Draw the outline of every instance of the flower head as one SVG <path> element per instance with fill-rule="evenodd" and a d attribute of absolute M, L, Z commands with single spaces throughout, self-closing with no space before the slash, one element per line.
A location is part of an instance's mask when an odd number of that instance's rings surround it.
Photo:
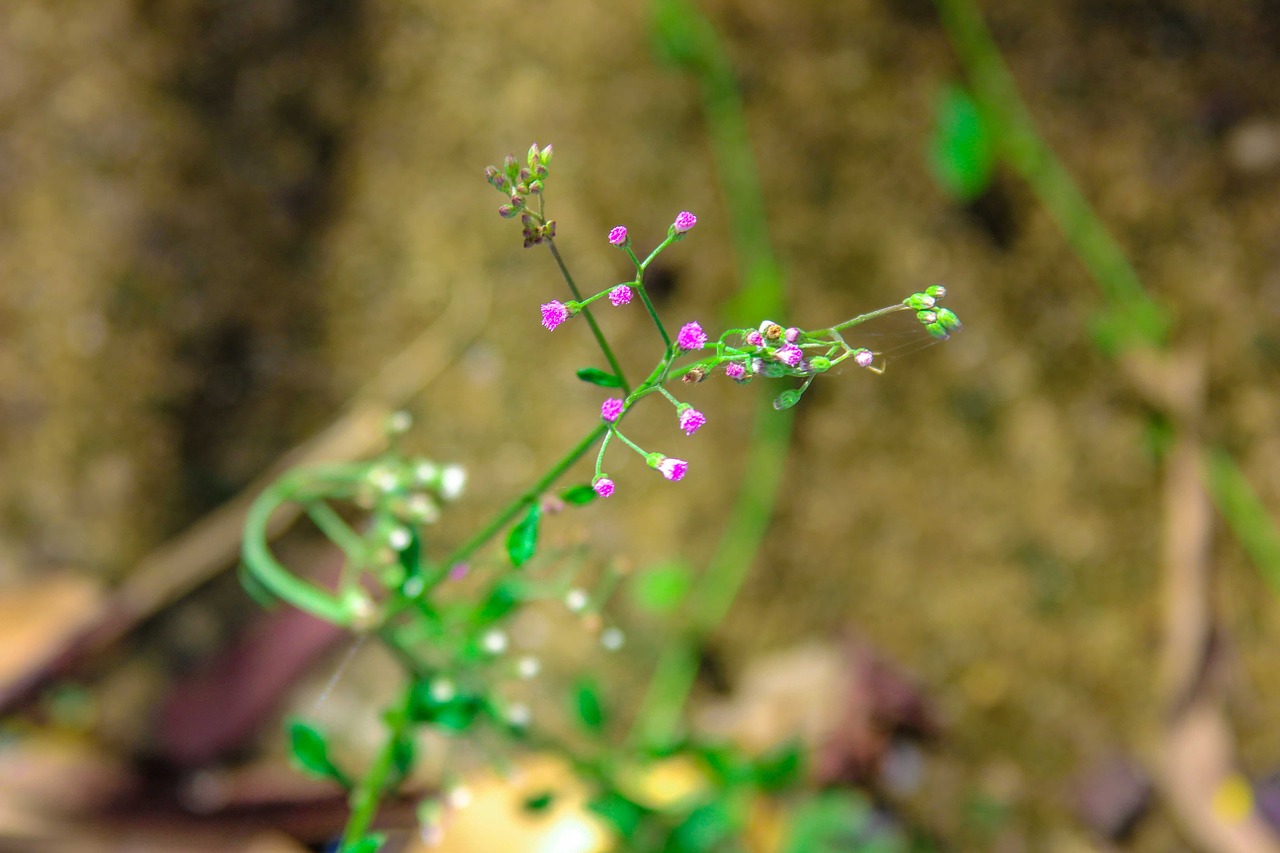
<path fill-rule="evenodd" d="M 657 470 L 669 481 L 678 481 L 684 477 L 687 472 L 688 464 L 686 461 L 674 458 L 664 457 L 656 466 Z"/>
<path fill-rule="evenodd" d="M 624 410 L 625 405 L 623 400 L 619 398 L 608 398 L 602 403 L 601 410 L 601 416 L 603 420 L 609 423 L 615 422 Z"/>
<path fill-rule="evenodd" d="M 741 363 L 735 362 L 730 362 L 725 365 L 725 372 L 726 376 L 734 380 L 741 380 L 745 374 L 745 368 Z"/>
<path fill-rule="evenodd" d="M 677 215 L 672 226 L 675 233 L 682 234 L 692 229 L 697 224 L 697 219 L 695 215 L 687 211 L 683 211 Z"/>
<path fill-rule="evenodd" d="M 854 361 L 857 366 L 865 368 L 870 366 L 873 362 L 874 356 L 870 350 L 864 349 L 860 349 L 854 353 Z"/>
<path fill-rule="evenodd" d="M 748 345 L 757 347 L 762 346 L 764 342 L 762 335 L 757 331 L 753 330 L 746 335 L 746 342 Z"/>
<path fill-rule="evenodd" d="M 803 361 L 804 351 L 799 347 L 792 344 L 787 344 L 777 350 L 775 355 L 778 360 L 789 367 L 795 368 Z"/>
<path fill-rule="evenodd" d="M 607 476 L 602 476 L 593 480 L 592 487 L 595 493 L 603 498 L 611 497 L 615 490 L 615 483 Z"/>
<path fill-rule="evenodd" d="M 628 232 L 625 226 L 618 225 L 609 231 L 608 238 L 609 243 L 615 246 L 622 247 L 626 245 L 628 241 Z"/>
<path fill-rule="evenodd" d="M 620 284 L 612 289 L 609 294 L 609 299 L 612 305 L 616 307 L 620 307 L 626 305 L 632 300 L 633 292 L 631 287 L 624 284 Z"/>
<path fill-rule="evenodd" d="M 680 407 L 678 411 L 679 423 L 680 428 L 685 431 L 687 435 L 691 435 L 704 425 L 706 421 L 705 417 L 701 412 L 686 404 Z"/>
<path fill-rule="evenodd" d="M 562 303 L 558 301 L 541 304 L 542 325 L 549 330 L 553 330 L 566 321 L 572 316 L 570 309 Z"/>
<path fill-rule="evenodd" d="M 679 331 L 676 342 L 678 347 L 683 350 L 695 350 L 700 349 L 706 345 L 708 338 L 697 322 L 691 322 L 684 325 Z"/>
<path fill-rule="evenodd" d="M 796 327 L 790 327 L 785 330 L 784 337 L 787 343 L 794 343 L 799 337 L 801 333 L 800 329 Z"/>

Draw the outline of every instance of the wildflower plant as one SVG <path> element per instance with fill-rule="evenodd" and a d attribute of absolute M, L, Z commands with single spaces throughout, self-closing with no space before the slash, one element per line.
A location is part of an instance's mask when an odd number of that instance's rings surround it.
<path fill-rule="evenodd" d="M 513 156 L 485 170 L 486 180 L 504 196 L 499 216 L 520 221 L 524 247 L 547 246 L 569 291 L 538 304 L 543 333 L 567 334 L 586 324 L 610 369 L 583 368 L 577 377 L 606 391 L 594 424 L 556 463 L 469 537 L 440 537 L 460 543 L 448 549 L 427 533 L 463 491 L 467 477 L 461 467 L 401 453 L 399 439 L 410 427 L 408 416 L 396 414 L 388 424 L 389 449 L 371 460 L 291 470 L 258 497 L 247 518 L 243 551 L 248 584 L 360 636 L 375 638 L 390 650 L 405 674 L 399 698 L 386 709 L 384 744 L 365 769 L 339 766 L 325 733 L 300 719 L 290 722 L 291 752 L 303 769 L 349 788 L 351 812 L 338 849 L 344 853 L 377 851 L 385 837 L 372 829 L 380 803 L 397 794 L 417 763 L 422 730 L 503 743 L 529 742 L 565 753 L 596 791 L 590 806 L 626 840 L 626 849 L 703 850 L 676 842 L 694 814 L 716 802 L 727 809 L 746 788 L 765 790 L 794 775 L 790 758 L 749 759 L 696 748 L 715 796 L 680 811 L 646 806 L 623 793 L 610 752 L 620 748 L 605 737 L 605 704 L 590 681 L 575 686 L 577 722 L 593 739 L 573 747 L 540 730 L 526 703 L 510 698 L 508 683 L 538 675 L 539 659 L 514 645 L 509 622 L 522 609 L 546 601 L 562 607 L 610 651 L 622 646 L 625 635 L 605 618 L 608 601 L 622 576 L 608 569 L 591 588 L 579 582 L 575 560 L 561 558 L 548 577 L 531 569 L 544 514 L 560 505 L 578 506 L 626 491 L 605 469 L 610 451 L 638 453 L 658 475 L 673 483 L 693 475 L 687 462 L 666 451 L 714 426 L 714 420 L 679 398 L 682 385 L 707 381 L 785 383 L 773 402 L 780 411 L 796 404 L 815 379 L 844 364 L 883 373 L 885 353 L 847 342 L 845 335 L 868 321 L 890 314 L 913 313 L 922 340 L 944 340 L 961 327 L 956 314 L 941 305 L 946 289 L 937 284 L 890 306 L 829 326 L 807 329 L 763 319 L 754 327 L 725 329 L 713 338 L 694 318 L 671 326 L 661 317 L 644 283 L 645 272 L 660 255 L 691 235 L 699 222 L 693 212 L 678 212 L 660 243 L 641 258 L 625 225 L 614 226 L 602 238 L 624 255 L 633 275 L 587 294 L 582 293 L 555 245 L 556 223 L 546 215 L 545 193 L 553 151 L 534 144 L 522 163 Z M 272 552 L 269 539 L 286 506 L 304 514 L 346 557 L 337 585 L 321 585 L 285 567 Z M 593 315 L 593 310 L 635 310 L 636 301 L 656 334 L 657 358 L 646 376 L 632 383 Z M 648 397 L 672 406 L 672 447 L 646 449 L 623 430 L 632 410 Z M 423 798 L 417 815 L 424 838 L 438 838 L 450 809 L 466 798 L 446 779 L 437 791 Z M 553 491 L 571 467 L 595 450 L 595 466 L 589 481 Z M 484 548 L 505 533 L 505 567 L 486 560 Z M 720 815 L 729 830 L 746 820 L 740 810 Z"/>

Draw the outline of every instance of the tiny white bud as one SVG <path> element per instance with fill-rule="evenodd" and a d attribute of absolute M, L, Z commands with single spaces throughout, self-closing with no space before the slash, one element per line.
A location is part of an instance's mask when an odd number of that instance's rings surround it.
<path fill-rule="evenodd" d="M 531 720 L 531 711 L 529 707 L 522 703 L 514 703 L 507 708 L 506 713 L 506 718 L 508 722 L 517 727 L 523 727 L 528 725 Z"/>
<path fill-rule="evenodd" d="M 435 503 L 426 495 L 418 493 L 411 496 L 408 502 L 407 509 L 412 518 L 422 523 L 433 523 L 439 519 L 439 510 Z"/>
<path fill-rule="evenodd" d="M 588 605 L 588 597 L 585 591 L 577 588 L 573 588 L 566 594 L 565 601 L 566 607 L 573 612 L 581 612 Z"/>
<path fill-rule="evenodd" d="M 466 483 L 467 477 L 465 469 L 458 465 L 448 465 L 441 470 L 439 490 L 441 497 L 447 500 L 452 501 L 461 495 Z"/>
<path fill-rule="evenodd" d="M 600 640 L 602 647 L 609 651 L 615 651 L 622 647 L 625 641 L 625 635 L 618 627 L 611 627 L 606 629 L 601 633 Z"/>
<path fill-rule="evenodd" d="M 422 594 L 425 588 L 425 582 L 423 578 L 415 575 L 407 580 L 403 585 L 402 590 L 407 597 L 416 598 Z"/>
<path fill-rule="evenodd" d="M 439 473 L 439 468 L 435 463 L 428 460 L 423 460 L 417 464 L 414 470 L 414 476 L 418 483 L 422 485 L 430 485 L 434 483 Z"/>
<path fill-rule="evenodd" d="M 446 796 L 447 804 L 454 809 L 463 809 L 470 805 L 473 800 L 473 796 L 469 788 L 463 785 L 457 785 L 449 790 Z"/>
<path fill-rule="evenodd" d="M 402 527 L 397 527 L 392 529 L 388 536 L 388 544 L 397 552 L 403 551 L 408 548 L 412 541 L 412 535 L 410 531 Z"/>
<path fill-rule="evenodd" d="M 412 424 L 412 417 L 407 411 L 396 411 L 389 416 L 387 423 L 387 431 L 393 435 L 398 435 L 403 434 L 411 428 Z"/>
<path fill-rule="evenodd" d="M 499 654 L 505 651 L 508 645 L 508 639 L 506 633 L 498 629 L 492 629 L 485 634 L 482 639 L 482 647 L 490 654 Z"/>
<path fill-rule="evenodd" d="M 520 677 L 526 679 L 531 679 L 537 676 L 540 671 L 540 662 L 537 657 L 529 655 L 521 658 L 517 664 L 517 672 Z"/>
<path fill-rule="evenodd" d="M 438 702 L 447 702 L 454 698 L 456 694 L 456 688 L 452 681 L 446 678 L 439 678 L 432 681 L 430 688 L 430 692 L 431 698 Z"/>

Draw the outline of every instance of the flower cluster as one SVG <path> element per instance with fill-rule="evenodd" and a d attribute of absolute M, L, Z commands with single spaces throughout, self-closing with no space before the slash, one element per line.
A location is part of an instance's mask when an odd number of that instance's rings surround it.
<path fill-rule="evenodd" d="M 501 170 L 491 165 L 485 168 L 485 176 L 490 185 L 508 197 L 508 202 L 499 207 L 498 212 L 504 218 L 520 216 L 523 229 L 524 247 L 528 248 L 555 238 L 556 221 L 546 219 L 542 210 L 542 196 L 554 147 L 549 145 L 541 150 L 535 142 L 528 151 L 525 167 L 512 155 L 506 156 Z M 538 198 L 538 210 L 533 210 L 529 205 L 530 196 Z"/>

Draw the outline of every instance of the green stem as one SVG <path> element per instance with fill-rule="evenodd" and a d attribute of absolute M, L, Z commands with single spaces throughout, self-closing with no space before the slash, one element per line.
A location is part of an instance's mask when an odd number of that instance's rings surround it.
<path fill-rule="evenodd" d="M 641 281 L 638 278 L 635 284 L 635 288 L 639 293 L 652 321 L 662 337 L 664 342 L 665 352 L 668 357 L 672 354 L 673 348 L 671 340 L 654 306 L 646 289 Z"/>
<path fill-rule="evenodd" d="M 1004 157 L 1024 179 L 1063 232 L 1075 252 L 1089 270 L 1109 304 L 1110 315 L 1102 323 L 1103 341 L 1112 349 L 1141 344 L 1158 347 L 1164 345 L 1168 323 L 1164 310 L 1147 293 L 1120 245 L 1113 239 L 1060 161 L 1038 135 L 1032 119 L 980 13 L 971 0 L 936 0 L 940 16 L 972 87 L 980 109 Z"/>
<path fill-rule="evenodd" d="M 624 392 L 629 391 L 629 384 L 622 368 L 607 340 L 588 307 L 584 306 L 581 312 L 586 319 L 600 349 L 608 362 L 613 373 L 621 381 Z M 561 273 L 576 301 L 582 302 L 583 298 L 560 254 L 552 238 L 548 238 L 546 242 L 559 268 Z"/>
<path fill-rule="evenodd" d="M 366 835 L 376 815 L 394 766 L 396 751 L 410 724 L 409 709 L 412 696 L 413 681 L 409 681 L 403 700 L 387 714 L 388 733 L 385 741 L 365 775 L 350 795 L 351 813 L 343 832 L 343 839 L 340 851 L 348 850 Z"/>
<path fill-rule="evenodd" d="M 466 560 L 534 502 L 608 431 L 609 425 L 602 422 L 544 474 L 532 487 L 511 502 L 496 515 L 484 527 L 448 556 L 442 564 L 444 569 Z"/>
<path fill-rule="evenodd" d="M 320 531 L 343 551 L 349 561 L 358 565 L 364 561 L 366 554 L 364 540 L 350 528 L 337 512 L 322 498 L 307 503 L 305 508 L 308 516 Z"/>

